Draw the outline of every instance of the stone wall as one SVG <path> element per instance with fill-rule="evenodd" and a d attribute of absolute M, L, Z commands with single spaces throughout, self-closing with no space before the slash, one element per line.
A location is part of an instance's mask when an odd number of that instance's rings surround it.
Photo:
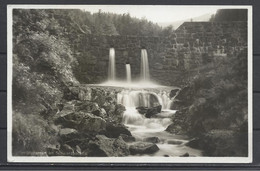
<path fill-rule="evenodd" d="M 126 72 L 125 65 L 127 61 L 131 64 L 132 76 L 132 80 L 140 78 L 141 49 L 143 48 L 147 49 L 151 79 L 160 84 L 167 85 L 177 85 L 184 72 L 191 72 L 196 71 L 196 68 L 214 60 L 215 56 L 221 56 L 234 55 L 242 46 L 246 46 L 247 24 L 243 22 L 217 23 L 203 22 L 185 22 L 176 30 L 175 34 L 171 35 L 168 37 L 143 37 L 131 36 L 85 35 L 82 40 L 74 45 L 78 52 L 75 52 L 75 56 L 79 59 L 79 67 L 77 70 L 76 75 L 81 83 L 99 83 L 107 81 L 109 56 L 109 48 L 113 47 L 115 49 L 116 67 L 116 78 L 122 80 L 126 79 Z"/>

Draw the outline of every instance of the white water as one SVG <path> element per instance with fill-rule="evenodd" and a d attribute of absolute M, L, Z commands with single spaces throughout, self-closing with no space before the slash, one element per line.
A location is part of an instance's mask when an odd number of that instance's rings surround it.
<path fill-rule="evenodd" d="M 126 64 L 126 73 L 127 83 L 131 83 L 131 68 L 130 64 Z"/>
<path fill-rule="evenodd" d="M 141 52 L 141 80 L 148 81 L 150 80 L 149 65 L 147 53 L 146 49 L 142 49 Z"/>
<path fill-rule="evenodd" d="M 190 156 L 202 156 L 202 152 L 199 150 L 191 148 L 185 145 L 189 140 L 187 137 L 179 135 L 174 135 L 164 131 L 169 123 L 172 123 L 167 118 L 159 120 L 154 118 L 152 119 L 146 119 L 145 124 L 143 125 L 138 125 L 128 124 L 126 125 L 130 131 L 132 135 L 136 138 L 136 141 L 143 141 L 145 138 L 150 137 L 158 137 L 160 140 L 160 142 L 155 144 L 159 147 L 159 151 L 151 155 L 141 155 L 144 156 L 159 156 L 161 157 L 166 155 L 170 157 L 178 157 L 188 152 Z M 170 144 L 171 141 L 178 141 L 182 143 L 180 144 Z"/>
<path fill-rule="evenodd" d="M 112 81 L 115 81 L 116 76 L 114 75 L 116 75 L 115 62 L 115 52 L 114 48 L 110 48 L 109 51 L 109 60 L 108 75 L 108 79 Z"/>
<path fill-rule="evenodd" d="M 109 53 L 109 61 L 108 82 L 99 85 L 99 86 L 118 87 L 124 88 L 121 92 L 117 94 L 117 103 L 122 104 L 127 108 L 123 115 L 123 122 L 128 128 L 137 141 L 142 141 L 148 137 L 157 137 L 161 140 L 157 145 L 160 150 L 151 156 L 179 156 L 184 154 L 188 152 L 191 156 L 201 156 L 201 151 L 187 147 L 188 146 L 183 145 L 188 141 L 186 137 L 170 134 L 164 130 L 172 123 L 171 118 L 175 113 L 176 111 L 170 109 L 171 103 L 174 98 L 172 99 L 169 98 L 169 92 L 164 91 L 167 87 L 153 83 L 150 80 L 149 66 L 147 53 L 146 49 L 141 49 L 141 78 L 139 82 L 132 82 L 131 77 L 131 68 L 130 64 L 126 64 L 126 81 L 123 82 L 116 80 L 115 59 L 115 52 L 114 48 L 110 48 Z M 136 107 L 147 107 L 149 108 L 159 106 L 157 105 L 162 105 L 162 111 L 158 114 L 151 118 L 147 118 L 142 114 L 137 111 Z M 183 142 L 178 145 L 170 144 L 169 141 L 178 141 Z M 151 88 L 157 90 L 156 93 L 152 90 L 146 90 Z M 161 90 L 158 93 L 158 89 Z"/>
<path fill-rule="evenodd" d="M 153 154 L 149 155 L 141 155 L 144 156 L 161 156 L 178 157 L 188 152 L 190 156 L 202 156 L 202 152 L 199 150 L 191 148 L 185 145 L 189 140 L 186 136 L 174 135 L 169 133 L 165 131 L 168 126 L 172 123 L 171 116 L 177 111 L 171 110 L 163 110 L 159 115 L 158 113 L 156 118 L 145 118 L 143 115 L 139 114 L 135 107 L 126 107 L 126 111 L 124 113 L 123 117 L 123 121 L 131 133 L 136 139 L 136 141 L 144 141 L 145 138 L 152 137 L 158 137 L 160 141 L 155 144 L 159 147 L 159 151 Z M 182 144 L 171 144 L 170 141 L 178 141 Z"/>
<path fill-rule="evenodd" d="M 108 81 L 98 85 L 103 86 L 119 87 L 136 88 L 149 88 L 164 87 L 166 86 L 162 86 L 155 83 L 150 80 L 149 66 L 147 53 L 146 49 L 141 49 L 141 76 L 139 81 L 132 81 L 131 72 L 131 66 L 130 64 L 126 64 L 126 80 L 128 81 L 120 81 L 116 79 L 115 52 L 114 48 L 110 48 L 109 53 L 109 58 L 108 77 Z"/>
<path fill-rule="evenodd" d="M 169 97 L 167 96 L 165 90 L 162 95 L 161 93 L 157 94 L 155 92 L 144 90 L 135 90 L 125 89 L 127 90 L 122 90 L 117 96 L 117 102 L 118 104 L 122 104 L 127 107 L 141 107 L 139 106 L 146 107 L 155 107 L 159 105 L 162 105 L 162 109 L 169 109 L 169 104 L 171 101 Z"/>
<path fill-rule="evenodd" d="M 168 126 L 172 123 L 171 118 L 175 113 L 177 111 L 169 109 L 169 105 L 171 101 L 168 95 L 165 91 L 157 93 L 149 91 L 143 90 L 133 90 L 127 89 L 121 91 L 117 96 L 117 103 L 122 104 L 127 108 L 123 115 L 123 122 L 128 128 L 137 141 L 142 141 L 148 137 L 158 137 L 161 141 L 158 143 L 156 143 L 160 150 L 151 156 L 179 156 L 184 154 L 188 152 L 190 156 L 202 156 L 201 151 L 185 146 L 188 141 L 187 137 L 176 135 L 171 134 L 165 131 Z M 142 106 L 147 107 L 154 107 L 160 104 L 163 108 L 160 114 L 156 114 L 154 118 L 147 118 L 136 110 L 136 107 Z M 178 141 L 182 144 L 170 144 L 171 141 Z"/>

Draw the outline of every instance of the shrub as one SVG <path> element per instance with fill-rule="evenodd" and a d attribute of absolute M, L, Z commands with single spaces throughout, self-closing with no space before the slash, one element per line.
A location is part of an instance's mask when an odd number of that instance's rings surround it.
<path fill-rule="evenodd" d="M 39 156 L 46 155 L 46 147 L 56 145 L 58 145 L 56 138 L 57 133 L 56 132 L 53 128 L 51 128 L 49 124 L 41 117 L 39 115 L 25 114 L 13 112 L 13 130 L 12 134 L 13 134 L 12 138 L 13 155 L 16 156 Z"/>

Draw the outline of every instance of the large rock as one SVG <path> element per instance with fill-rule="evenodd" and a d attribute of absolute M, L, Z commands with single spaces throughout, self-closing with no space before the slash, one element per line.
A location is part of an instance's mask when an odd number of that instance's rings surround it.
<path fill-rule="evenodd" d="M 120 134 L 120 138 L 121 136 L 122 138 L 125 142 L 134 142 L 135 141 L 135 137 L 124 134 Z"/>
<path fill-rule="evenodd" d="M 148 109 L 148 107 L 139 106 L 141 107 L 136 107 L 137 111 L 141 114 L 146 114 L 146 113 Z"/>
<path fill-rule="evenodd" d="M 106 116 L 106 111 L 103 110 L 105 109 L 100 108 L 98 104 L 94 102 L 86 101 L 84 101 L 84 102 L 80 104 L 75 107 L 75 110 L 78 111 L 89 113 L 91 113 L 97 116 L 99 116 L 103 118 L 107 117 Z"/>
<path fill-rule="evenodd" d="M 161 112 L 162 106 L 160 105 L 152 108 L 148 108 L 148 109 L 145 115 L 146 118 L 151 118 L 152 116 L 157 114 Z"/>
<path fill-rule="evenodd" d="M 150 118 L 155 115 L 161 112 L 162 106 L 160 105 L 157 106 L 149 108 L 147 107 L 141 107 L 143 106 L 139 107 L 136 107 L 137 111 L 141 114 L 145 114 L 146 119 L 147 118 Z"/>
<path fill-rule="evenodd" d="M 152 143 L 142 142 L 137 142 L 131 145 L 130 146 L 129 148 L 131 155 L 142 154 L 152 154 L 158 151 L 159 149 L 157 145 Z"/>
<path fill-rule="evenodd" d="M 88 133 L 99 132 L 104 131 L 106 128 L 106 121 L 100 117 L 94 115 L 89 113 L 77 112 L 72 112 L 74 113 L 69 113 L 65 115 L 66 114 L 56 116 L 55 121 L 54 119 L 55 124 L 60 125 L 61 125 L 66 128 L 71 128 L 75 129 L 79 131 L 83 131 Z"/>
<path fill-rule="evenodd" d="M 68 156 L 73 156 L 74 154 L 74 149 L 70 146 L 66 144 L 63 144 L 60 149 L 63 154 L 63 155 Z"/>
<path fill-rule="evenodd" d="M 86 102 L 80 104 L 76 106 L 76 111 L 81 111 L 91 113 L 99 110 L 99 107 L 97 103 L 88 101 L 84 101 Z"/>
<path fill-rule="evenodd" d="M 180 125 L 173 123 L 171 124 L 167 127 L 165 131 L 170 132 L 168 133 L 180 135 L 184 133 L 183 130 L 183 129 Z"/>
<path fill-rule="evenodd" d="M 61 139 L 61 141 L 66 141 L 74 138 L 78 136 L 78 131 L 74 129 L 68 128 L 64 128 L 59 130 L 59 135 Z"/>
<path fill-rule="evenodd" d="M 130 131 L 123 125 L 122 124 L 118 124 L 110 123 L 108 122 L 106 125 L 106 130 L 105 135 L 108 137 L 112 138 L 116 138 L 120 136 L 120 134 L 124 134 L 130 136 L 132 136 Z"/>
<path fill-rule="evenodd" d="M 87 115 L 86 113 L 78 126 L 78 130 L 82 131 L 83 132 L 100 132 L 106 130 L 106 121 L 100 117 L 96 116 L 92 114 L 87 113 Z"/>
<path fill-rule="evenodd" d="M 123 140 L 121 137 L 117 138 L 107 138 L 106 136 L 102 135 L 97 135 L 95 139 L 89 142 L 87 149 L 84 150 L 87 151 L 88 156 L 95 157 L 115 157 L 128 156 L 130 153 L 127 145 Z"/>

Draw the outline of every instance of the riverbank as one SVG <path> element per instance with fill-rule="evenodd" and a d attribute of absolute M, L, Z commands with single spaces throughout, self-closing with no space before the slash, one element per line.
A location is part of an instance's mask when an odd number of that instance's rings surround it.
<path fill-rule="evenodd" d="M 203 72 L 192 78 L 190 82 L 184 86 L 176 97 L 174 102 L 171 107 L 178 110 L 172 118 L 173 123 L 166 130 L 173 134 L 182 134 L 195 138 L 189 145 L 194 148 L 198 148 L 204 151 L 205 156 L 248 156 L 248 121 L 247 80 L 247 75 L 244 74 L 247 70 L 245 63 L 247 59 L 247 49 L 245 49 L 237 56 L 230 56 L 224 61 L 220 61 L 206 71 Z"/>

